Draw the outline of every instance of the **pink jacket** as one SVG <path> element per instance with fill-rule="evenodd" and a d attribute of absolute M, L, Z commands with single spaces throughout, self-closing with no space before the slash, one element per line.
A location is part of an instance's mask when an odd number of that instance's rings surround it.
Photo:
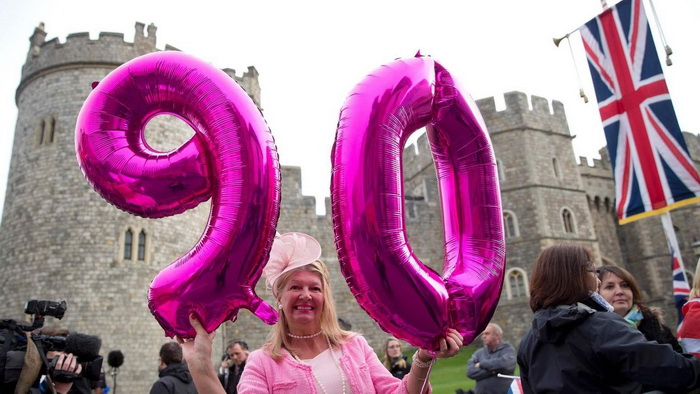
<path fill-rule="evenodd" d="M 285 354 L 282 358 L 276 361 L 269 356 L 264 350 L 260 349 L 251 353 L 248 358 L 237 389 L 239 394 L 258 393 L 317 393 L 314 379 L 310 365 L 297 362 L 286 350 L 282 350 Z M 362 336 L 357 335 L 342 345 L 343 355 L 340 359 L 341 366 L 347 378 L 347 383 L 353 394 L 376 393 L 407 393 L 406 381 L 394 378 L 390 373 L 381 363 L 373 350 Z"/>

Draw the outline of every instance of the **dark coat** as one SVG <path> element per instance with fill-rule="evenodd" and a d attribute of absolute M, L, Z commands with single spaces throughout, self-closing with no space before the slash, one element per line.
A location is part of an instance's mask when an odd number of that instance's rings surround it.
<path fill-rule="evenodd" d="M 679 353 L 684 353 L 683 350 L 675 336 L 668 327 L 661 323 L 659 315 L 653 312 L 653 310 L 650 310 L 643 312 L 643 318 L 637 327 L 642 334 L 644 334 L 645 338 L 650 341 L 654 340 L 662 344 L 670 344 L 674 350 Z"/>
<path fill-rule="evenodd" d="M 177 363 L 175 364 L 171 364 L 159 372 L 160 379 L 153 385 L 150 394 L 198 394 L 186 364 L 184 363 Z"/>
<path fill-rule="evenodd" d="M 390 371 L 393 376 L 399 379 L 403 379 L 404 376 L 409 373 L 412 365 L 407 359 L 406 355 L 401 355 L 401 359 L 406 360 L 406 364 L 405 368 L 401 368 L 398 364 L 399 358 L 391 360 L 391 367 Z"/>
<path fill-rule="evenodd" d="M 521 342 L 518 354 L 522 384 L 525 393 L 640 393 L 644 384 L 667 390 L 682 390 L 700 386 L 700 362 L 695 358 L 677 353 L 668 345 L 647 341 L 643 334 L 615 313 L 605 311 L 589 299 L 580 303 L 541 309 L 535 313 L 531 329 L 526 333 Z"/>
<path fill-rule="evenodd" d="M 218 375 L 219 379 L 227 394 L 237 394 L 237 386 L 239 382 L 245 367 L 245 361 L 238 367 L 238 371 L 235 365 L 229 368 L 228 376 L 224 375 Z"/>

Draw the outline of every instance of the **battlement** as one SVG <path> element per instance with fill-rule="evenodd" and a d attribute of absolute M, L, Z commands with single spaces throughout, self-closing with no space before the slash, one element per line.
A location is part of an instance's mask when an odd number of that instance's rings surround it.
<path fill-rule="evenodd" d="M 94 65 L 102 65 L 110 67 L 116 67 L 138 56 L 157 51 L 156 44 L 156 26 L 151 24 L 147 27 L 142 23 L 136 22 L 133 42 L 126 42 L 123 33 L 101 32 L 96 40 L 91 40 L 88 32 L 69 34 L 63 44 L 57 37 L 45 42 L 46 35 L 43 22 L 37 26 L 29 39 L 30 43 L 26 61 L 22 69 L 22 79 L 17 91 L 17 96 L 24 87 L 33 80 L 42 75 L 53 70 L 72 66 L 83 67 L 87 64 Z M 167 45 L 165 49 L 177 49 Z M 145 28 L 147 33 L 143 33 Z"/>
<path fill-rule="evenodd" d="M 579 156 L 579 162 L 578 166 L 581 173 L 587 173 L 591 174 L 596 173 L 604 174 L 611 177 L 611 171 L 609 162 L 605 160 L 601 159 L 592 159 L 592 166 L 589 162 L 587 157 L 583 156 Z"/>
<path fill-rule="evenodd" d="M 139 56 L 149 53 L 159 51 L 156 47 L 156 35 L 157 27 L 151 24 L 146 27 L 142 22 L 136 22 L 133 42 L 125 42 L 124 33 L 100 32 L 97 40 L 92 40 L 89 33 L 85 32 L 69 34 L 63 44 L 56 37 L 45 42 L 46 35 L 43 22 L 36 27 L 30 39 L 30 47 L 27 55 L 27 59 L 22 69 L 22 79 L 16 93 L 17 98 L 27 84 L 41 76 L 56 70 L 64 70 L 71 67 L 100 66 L 115 68 L 124 63 Z M 237 76 L 235 70 L 231 69 L 223 70 L 244 88 L 257 105 L 261 106 L 260 89 L 258 78 L 258 72 L 254 66 L 249 66 L 242 76 Z M 165 44 L 165 50 L 180 50 L 172 46 Z"/>
<path fill-rule="evenodd" d="M 261 92 L 258 78 L 259 74 L 257 70 L 254 66 L 248 66 L 247 71 L 244 72 L 242 76 L 236 76 L 236 69 L 226 68 L 222 70 L 232 78 L 244 89 L 259 108 L 262 108 L 261 103 Z"/>
<path fill-rule="evenodd" d="M 476 102 L 491 134 L 518 129 L 526 128 L 566 135 L 570 135 L 563 104 L 557 100 L 552 101 L 551 109 L 547 99 L 533 95 L 529 101 L 526 93 L 514 91 L 504 94 L 506 109 L 497 112 L 494 97 L 480 99 Z"/>

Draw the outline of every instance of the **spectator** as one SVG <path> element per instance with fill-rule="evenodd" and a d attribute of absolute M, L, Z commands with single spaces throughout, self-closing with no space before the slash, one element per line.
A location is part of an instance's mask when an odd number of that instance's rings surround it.
<path fill-rule="evenodd" d="M 601 282 L 598 292 L 614 308 L 614 312 L 639 329 L 643 333 L 647 340 L 670 344 L 676 352 L 683 353 L 682 348 L 669 328 L 663 324 L 663 319 L 658 309 L 648 307 L 645 303 L 638 285 L 632 274 L 623 268 L 612 266 L 604 266 L 598 269 L 598 277 Z"/>
<path fill-rule="evenodd" d="M 530 307 L 535 314 L 531 328 L 521 340 L 517 358 L 524 393 L 570 392 L 575 393 L 640 393 L 644 384 L 663 390 L 679 391 L 692 389 L 700 386 L 700 361 L 694 357 L 690 358 L 675 352 L 669 345 L 647 341 L 643 334 L 618 315 L 612 312 L 613 308 L 596 291 L 599 281 L 591 252 L 577 244 L 558 244 L 543 250 L 532 268 L 530 283 Z"/>
<path fill-rule="evenodd" d="M 162 345 L 159 355 L 159 379 L 151 388 L 150 394 L 198 394 L 186 364 L 183 361 L 183 355 L 181 347 L 177 342 L 170 342 Z"/>
<path fill-rule="evenodd" d="M 498 374 L 512 375 L 515 372 L 516 362 L 515 350 L 511 344 L 502 341 L 503 330 L 500 326 L 494 323 L 490 323 L 483 332 L 481 336 L 484 346 L 476 351 L 468 362 L 467 375 L 470 379 L 476 380 L 475 390 L 475 394 L 507 394 L 513 379 L 497 377 Z"/>
<path fill-rule="evenodd" d="M 411 363 L 407 361 L 407 357 L 403 355 L 400 341 L 394 337 L 389 337 L 385 342 L 383 349 L 384 357 L 383 364 L 391 373 L 395 378 L 401 379 L 411 370 Z"/>
<path fill-rule="evenodd" d="M 219 379 L 227 394 L 237 394 L 237 386 L 246 364 L 247 358 L 249 353 L 249 349 L 247 343 L 241 340 L 235 340 L 228 343 L 226 350 L 226 354 L 224 360 L 222 361 Z"/>
<path fill-rule="evenodd" d="M 678 337 L 685 352 L 693 354 L 697 357 L 700 357 L 700 263 L 698 263 L 696 269 L 691 291 L 689 296 L 690 300 L 684 305 L 682 309 L 684 317 L 683 322 L 678 331 Z"/>

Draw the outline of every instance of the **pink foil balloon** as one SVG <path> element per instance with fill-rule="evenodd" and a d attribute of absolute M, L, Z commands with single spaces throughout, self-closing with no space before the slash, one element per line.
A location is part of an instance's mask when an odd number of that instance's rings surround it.
<path fill-rule="evenodd" d="M 499 188 L 495 160 L 487 130 L 476 105 L 455 83 L 451 76 L 440 64 L 425 56 L 396 61 L 377 69 L 354 88 L 342 108 L 332 155 L 333 167 L 331 192 L 335 239 L 342 272 L 352 292 L 362 307 L 383 329 L 416 346 L 435 350 L 449 328 L 454 327 L 465 337 L 465 343 L 470 343 L 485 327 L 490 320 L 499 300 L 505 267 L 505 246 Z M 427 128 L 438 177 L 444 224 L 445 258 L 442 276 L 420 262 L 408 242 L 404 217 L 402 154 L 408 136 L 423 125 Z"/>
<path fill-rule="evenodd" d="M 153 280 L 148 295 L 149 307 L 168 336 L 194 337 L 195 333 L 188 320 L 189 313 L 196 313 L 208 332 L 213 331 L 225 320 L 235 320 L 239 308 L 247 308 L 269 325 L 277 320 L 276 311 L 256 295 L 254 289 L 269 255 L 279 214 L 281 180 L 277 151 L 271 134 L 259 110 L 243 89 L 227 74 L 200 60 L 179 52 L 166 51 L 145 55 L 124 64 L 112 72 L 93 89 L 81 109 L 76 126 L 76 150 L 79 163 L 87 179 L 99 194 L 120 209 L 139 216 L 157 218 L 181 213 L 212 197 L 210 216 L 203 234 L 193 248 L 161 271 Z M 149 120 L 162 113 L 177 116 L 195 129 L 195 135 L 180 147 L 170 152 L 160 152 L 150 148 L 144 139 L 144 129 Z"/>

